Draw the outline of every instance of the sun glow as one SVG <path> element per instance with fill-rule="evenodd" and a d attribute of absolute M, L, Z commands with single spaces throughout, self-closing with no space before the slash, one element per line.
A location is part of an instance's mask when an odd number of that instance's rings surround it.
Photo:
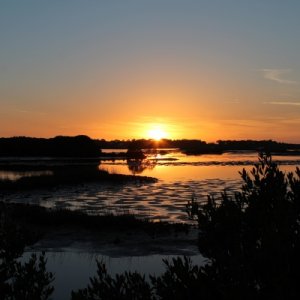
<path fill-rule="evenodd" d="M 164 138 L 167 138 L 168 135 L 164 129 L 160 126 L 155 126 L 148 130 L 148 138 L 158 141 Z"/>

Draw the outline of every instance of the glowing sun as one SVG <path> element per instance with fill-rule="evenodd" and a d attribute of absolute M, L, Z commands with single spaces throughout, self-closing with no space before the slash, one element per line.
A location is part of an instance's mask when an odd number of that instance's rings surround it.
<path fill-rule="evenodd" d="M 160 140 L 167 137 L 167 134 L 165 130 L 160 127 L 153 127 L 155 128 L 151 128 L 148 132 L 148 138 L 159 141 Z"/>

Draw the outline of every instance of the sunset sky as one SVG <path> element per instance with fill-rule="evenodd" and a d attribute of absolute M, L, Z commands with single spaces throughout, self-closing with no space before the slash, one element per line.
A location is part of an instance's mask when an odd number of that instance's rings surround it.
<path fill-rule="evenodd" d="M 153 131 L 160 130 L 163 138 L 194 138 L 210 141 L 221 139 L 273 139 L 279 141 L 300 143 L 300 0 L 86 0 L 18 0 L 0 0 L 0 136 L 30 136 L 45 137 L 84 134 L 94 138 L 116 139 L 149 138 Z"/>

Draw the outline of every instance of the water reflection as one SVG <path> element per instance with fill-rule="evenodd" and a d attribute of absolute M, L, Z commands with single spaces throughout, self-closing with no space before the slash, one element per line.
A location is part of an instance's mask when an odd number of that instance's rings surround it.
<path fill-rule="evenodd" d="M 44 189 L 23 192 L 15 191 L 0 195 L 4 201 L 35 203 L 48 207 L 54 207 L 78 210 L 91 214 L 102 214 L 106 213 L 119 214 L 130 212 L 142 217 L 150 218 L 156 220 L 164 220 L 174 222 L 189 222 L 185 209 L 186 203 L 190 200 L 193 193 L 202 201 L 207 201 L 207 194 L 213 194 L 216 198 L 220 197 L 222 191 L 226 189 L 233 192 L 240 189 L 242 182 L 239 172 L 245 167 L 248 172 L 254 163 L 257 163 L 257 153 L 227 153 L 220 155 L 187 156 L 179 152 L 170 152 L 166 153 L 148 153 L 146 160 L 130 160 L 102 161 L 99 168 L 106 170 L 112 173 L 144 175 L 159 178 L 158 182 L 144 185 L 138 182 L 124 185 L 118 185 L 106 183 L 92 183 L 78 184 L 50 189 Z M 274 156 L 273 160 L 278 161 L 281 169 L 286 172 L 294 172 L 299 162 L 300 156 Z M 83 171 L 81 167 L 78 171 L 85 173 L 97 171 L 98 167 L 92 168 L 87 166 Z M 73 177 L 74 169 L 71 173 Z"/>
<path fill-rule="evenodd" d="M 42 176 L 45 175 L 53 175 L 53 171 L 48 170 L 38 171 L 16 171 L 0 170 L 0 180 L 10 180 L 14 181 L 24 177 Z"/>
<path fill-rule="evenodd" d="M 145 170 L 153 170 L 155 167 L 157 162 L 155 160 L 141 159 L 127 159 L 127 166 L 130 172 L 134 175 L 142 174 Z"/>
<path fill-rule="evenodd" d="M 100 168 L 113 173 L 117 173 L 129 175 L 134 174 L 154 177 L 168 182 L 176 180 L 199 180 L 215 178 L 226 179 L 240 179 L 239 171 L 244 168 L 248 169 L 258 162 L 258 154 L 254 152 L 232 153 L 231 152 L 215 155 L 216 154 L 194 155 L 186 155 L 178 151 L 172 151 L 154 150 L 145 152 L 147 157 L 143 160 L 128 160 L 102 161 Z M 300 156 L 273 156 L 273 161 L 279 164 L 283 170 L 290 171 L 294 171 L 296 165 L 300 165 Z"/>

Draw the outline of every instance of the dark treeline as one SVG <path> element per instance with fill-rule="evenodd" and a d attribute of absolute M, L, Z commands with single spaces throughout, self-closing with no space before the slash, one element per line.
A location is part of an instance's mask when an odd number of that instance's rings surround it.
<path fill-rule="evenodd" d="M 208 143 L 204 141 L 195 139 L 184 139 L 176 140 L 164 139 L 157 141 L 149 139 L 127 140 L 118 140 L 108 141 L 101 139 L 103 140 L 95 140 L 100 149 L 142 149 L 165 148 L 178 148 L 187 154 L 216 153 L 221 153 L 227 151 L 241 151 L 245 150 L 256 151 L 265 151 L 282 153 L 293 150 L 300 150 L 300 144 L 293 144 L 277 142 L 272 140 L 219 140 L 215 143 Z"/>
<path fill-rule="evenodd" d="M 177 140 L 163 139 L 159 141 L 149 139 L 117 140 L 107 141 L 103 139 L 92 139 L 84 135 L 80 135 L 75 137 L 63 136 L 59 136 L 47 139 L 45 138 L 20 137 L 0 138 L 0 156 L 41 156 L 64 157 L 99 157 L 101 154 L 101 149 L 128 149 L 132 151 L 139 149 L 174 148 L 178 148 L 183 152 L 187 154 L 222 153 L 226 151 L 239 151 L 243 150 L 260 151 L 264 151 L 280 153 L 284 153 L 293 150 L 295 154 L 300 152 L 300 144 L 294 144 L 282 143 L 270 140 L 262 140 L 258 141 L 252 140 L 220 140 L 215 143 L 208 143 L 202 140 L 190 139 L 192 140 L 184 139 Z"/>
<path fill-rule="evenodd" d="M 218 143 L 217 144 L 221 149 L 225 151 L 236 150 L 267 150 L 272 151 L 283 152 L 293 148 L 291 144 L 281 143 L 271 140 L 264 140 L 260 141 L 250 140 L 226 140 L 224 141 L 220 140 L 216 142 Z M 299 149 L 299 146 L 295 149 Z"/>
<path fill-rule="evenodd" d="M 81 134 L 80 136 L 71 137 L 65 136 L 59 136 L 52 138 L 47 139 L 43 138 L 20 137 L 4 138 L 0 138 L 0 156 L 41 156 L 64 157 L 98 157 L 101 152 L 96 142 L 90 138 Z"/>
<path fill-rule="evenodd" d="M 101 149 L 144 149 L 167 148 L 179 148 L 198 147 L 202 147 L 205 145 L 209 145 L 205 142 L 200 140 L 193 139 L 189 140 L 185 139 L 177 140 L 163 139 L 158 141 L 151 139 L 144 139 L 122 140 L 117 140 L 107 141 L 103 139 L 99 140 L 96 140 L 96 142 Z"/>

